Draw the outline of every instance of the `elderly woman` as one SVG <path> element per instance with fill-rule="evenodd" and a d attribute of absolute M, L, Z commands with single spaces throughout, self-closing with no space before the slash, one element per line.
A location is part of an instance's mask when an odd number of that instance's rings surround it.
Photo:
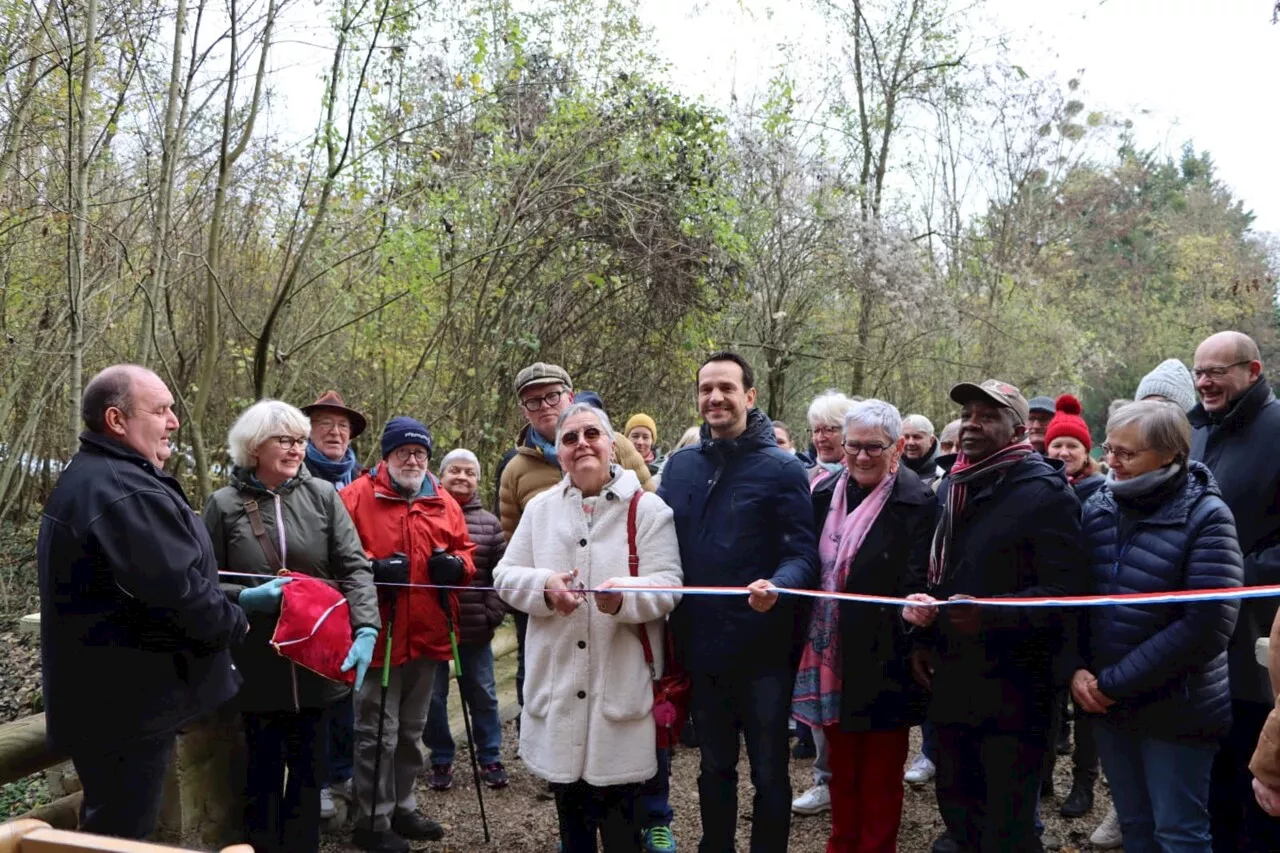
<path fill-rule="evenodd" d="M 521 760 L 535 774 L 553 783 L 563 853 L 595 852 L 599 833 L 605 853 L 640 851 L 640 829 L 635 814 L 638 789 L 658 771 L 650 673 L 638 632 L 647 630 L 657 667 L 662 663 L 664 617 L 679 603 L 675 592 L 621 593 L 618 588 L 680 587 L 682 574 L 672 511 L 654 494 L 643 493 L 636 507 L 634 546 L 638 561 L 634 578 L 629 568 L 628 513 L 640 485 L 634 473 L 611 463 L 615 433 L 603 410 L 576 403 L 562 412 L 556 432 L 557 457 L 566 475 L 559 485 L 535 497 L 528 505 L 494 577 L 507 603 L 531 616 L 526 637 L 528 674 L 520 737 Z"/>
<path fill-rule="evenodd" d="M 1212 846 L 1207 803 L 1211 768 L 1218 741 L 1231 727 L 1231 710 L 1226 653 L 1240 605 L 1231 599 L 1150 605 L 1116 604 L 1088 609 L 1082 620 L 1081 643 L 1070 689 L 1078 708 L 1092 715 L 1099 750 L 1128 851 L 1210 851 Z M 1180 407 L 1165 402 L 1139 401 L 1122 408 L 1108 419 L 1105 450 L 1113 470 L 1107 485 L 1083 508 L 1082 535 L 1091 558 L 1090 592 L 1097 595 L 1170 592 L 1240 586 L 1244 567 L 1233 519 L 1208 468 L 1189 459 L 1191 428 Z"/>
<path fill-rule="evenodd" d="M 282 569 L 337 581 L 348 602 L 354 643 L 342 669 L 356 669 L 358 685 L 369 666 L 380 622 L 372 577 L 357 532 L 333 485 L 312 475 L 302 463 L 310 429 L 309 419 L 299 410 L 281 401 L 263 400 L 248 408 L 233 425 L 227 437 L 233 466 L 230 484 L 211 495 L 203 514 L 220 568 L 232 574 L 222 588 L 250 615 L 251 633 L 233 656 L 244 681 L 236 702 L 243 715 L 249 757 L 246 818 L 248 839 L 256 851 L 316 851 L 319 847 L 320 800 L 326 749 L 325 710 L 350 690 L 285 660 L 270 645 L 286 578 L 271 579 Z"/>
<path fill-rule="evenodd" d="M 830 390 L 814 398 L 808 410 L 808 422 L 814 450 L 815 463 L 809 470 L 811 483 L 816 483 L 832 474 L 842 471 L 845 455 L 841 446 L 841 433 L 845 416 L 855 403 L 842 393 Z"/>
<path fill-rule="evenodd" d="M 927 697 L 911 676 L 906 630 L 899 608 L 822 599 L 815 603 L 793 695 L 793 715 L 800 721 L 824 732 L 829 753 L 832 827 L 827 853 L 895 851 L 903 803 L 902 771 L 909 747 L 909 727 L 922 721 Z M 820 482 L 813 491 L 815 526 L 821 530 L 819 541 L 823 590 L 902 597 L 925 577 L 937 506 L 936 496 L 903 461 L 903 421 L 896 407 L 877 399 L 855 403 L 843 417 L 844 468 L 835 476 Z"/>

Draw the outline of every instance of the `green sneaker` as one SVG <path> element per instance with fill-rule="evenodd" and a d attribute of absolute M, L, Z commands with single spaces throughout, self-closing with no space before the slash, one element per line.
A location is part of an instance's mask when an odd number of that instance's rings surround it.
<path fill-rule="evenodd" d="M 645 853 L 677 853 L 677 844 L 669 826 L 662 825 L 649 828 L 643 831 L 644 849 Z"/>

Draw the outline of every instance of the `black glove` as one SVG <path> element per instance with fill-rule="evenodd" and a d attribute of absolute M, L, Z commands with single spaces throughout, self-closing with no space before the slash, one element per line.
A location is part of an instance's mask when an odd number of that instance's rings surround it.
<path fill-rule="evenodd" d="M 409 580 L 409 559 L 405 554 L 397 552 L 389 557 L 376 559 L 371 562 L 371 566 L 375 582 L 380 583 L 407 584 Z"/>
<path fill-rule="evenodd" d="M 460 584 L 464 576 L 465 564 L 460 558 L 442 549 L 436 549 L 428 562 L 428 570 L 431 583 L 441 586 L 455 586 Z"/>

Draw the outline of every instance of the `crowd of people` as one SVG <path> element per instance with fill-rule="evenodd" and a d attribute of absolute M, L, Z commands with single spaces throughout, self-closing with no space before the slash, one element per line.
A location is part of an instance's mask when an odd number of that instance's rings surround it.
<path fill-rule="evenodd" d="M 165 465 L 178 424 L 169 390 L 156 374 L 131 364 L 107 367 L 85 387 L 81 444 L 44 508 L 38 546 L 44 691 L 50 745 L 70 756 L 83 782 L 82 829 L 140 839 L 154 830 L 177 730 L 219 707 L 237 712 L 247 746 L 243 835 L 258 851 L 316 852 L 336 795 L 353 803 L 352 844 L 372 853 L 397 853 L 446 834 L 420 807 L 416 783 L 448 791 L 457 750 L 447 720 L 450 659 L 469 714 L 477 779 L 493 790 L 505 787 L 491 638 L 510 613 L 518 633 L 519 758 L 554 798 L 563 853 L 675 851 L 669 753 L 681 732 L 698 750 L 699 853 L 732 853 L 738 829 L 739 751 L 744 740 L 752 785 L 751 853 L 786 851 L 792 815 L 830 813 L 829 853 L 896 851 L 906 785 L 933 782 L 945 830 L 933 853 L 1045 850 L 1042 816 L 1058 756 L 1070 756 L 1073 784 L 1059 806 L 1065 818 L 1090 814 L 1101 768 L 1114 806 L 1091 837 L 1097 846 L 1172 853 L 1280 850 L 1280 718 L 1272 676 L 1255 660 L 1255 643 L 1272 632 L 1277 599 L 1232 596 L 1233 588 L 1280 583 L 1280 461 L 1268 449 L 1280 417 L 1256 344 L 1244 334 L 1223 331 L 1198 346 L 1191 369 L 1175 358 L 1160 364 L 1106 414 L 1105 441 L 1096 449 L 1080 402 L 1069 394 L 1030 397 L 1000 378 L 956 384 L 949 395 L 960 415 L 939 433 L 924 414 L 903 414 L 889 401 L 825 392 L 810 403 L 805 437 L 757 408 L 753 367 L 736 352 L 713 352 L 696 372 L 697 425 L 664 455 L 655 418 L 632 412 L 617 432 L 600 395 L 577 388 L 564 368 L 539 361 L 518 372 L 513 392 L 526 424 L 497 469 L 492 513 L 481 499 L 482 465 L 470 449 L 451 448 L 436 465 L 432 431 L 412 416 L 391 417 L 381 431 L 377 464 L 363 469 L 352 446 L 369 422 L 332 390 L 302 408 L 267 399 L 246 408 L 229 431 L 230 476 L 197 516 Z M 1172 593 L 1217 590 L 1205 600 L 1042 607 L 1020 599 Z M 281 627 L 320 601 L 310 658 L 301 659 Z M 815 785 L 793 798 L 789 761 L 813 754 Z M 786 594 L 791 589 L 875 595 L 878 603 Z M 731 587 L 737 594 L 683 594 L 686 587 Z M 913 726 L 922 727 L 921 754 L 909 755 Z"/>

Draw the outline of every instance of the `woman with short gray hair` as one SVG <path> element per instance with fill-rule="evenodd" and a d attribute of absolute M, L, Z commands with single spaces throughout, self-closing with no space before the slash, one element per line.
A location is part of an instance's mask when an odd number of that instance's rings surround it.
<path fill-rule="evenodd" d="M 1120 604 L 1086 609 L 1071 688 L 1078 709 L 1094 716 L 1096 739 L 1127 849 L 1149 851 L 1212 851 L 1208 800 L 1210 772 L 1219 741 L 1232 725 L 1227 653 L 1239 610 L 1238 600 L 1211 600 L 1153 606 Z M 1089 593 L 1107 596 L 1235 587 L 1243 583 L 1243 562 L 1232 517 L 1207 466 L 1189 459 L 1191 430 L 1185 413 L 1175 404 L 1147 399 L 1129 404 L 1110 415 L 1104 447 L 1111 469 L 1107 484 L 1083 507 L 1082 532 L 1091 564 Z"/>
<path fill-rule="evenodd" d="M 825 478 L 842 471 L 844 456 L 841 447 L 841 437 L 845 416 L 856 402 L 836 390 L 828 390 L 814 399 L 810 405 L 807 413 L 811 439 L 814 449 L 814 464 L 809 470 L 810 484 L 815 484 Z"/>
<path fill-rule="evenodd" d="M 909 728 L 922 722 L 927 696 L 912 678 L 909 661 L 910 647 L 899 608 L 822 599 L 815 601 L 793 694 L 793 717 L 822 731 L 828 744 L 831 777 L 828 783 L 832 820 L 828 851 L 895 850 L 903 804 L 902 770 L 908 754 Z M 875 398 L 850 405 L 842 420 L 844 463 L 841 472 L 820 482 L 813 491 L 815 527 L 821 531 L 819 542 L 823 590 L 900 597 L 924 582 L 937 507 L 937 496 L 902 462 L 903 421 L 896 407 Z"/>

